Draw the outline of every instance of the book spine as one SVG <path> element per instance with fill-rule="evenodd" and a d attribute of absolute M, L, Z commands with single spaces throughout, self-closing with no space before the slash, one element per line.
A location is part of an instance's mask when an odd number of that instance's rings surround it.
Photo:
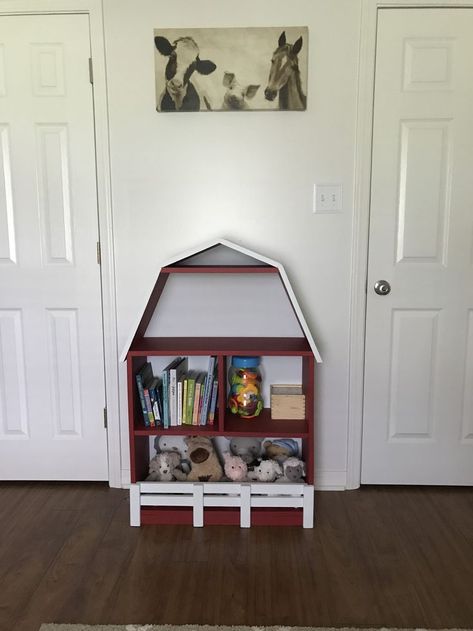
<path fill-rule="evenodd" d="M 217 399 L 218 391 L 218 378 L 213 381 L 212 395 L 210 404 L 209 419 L 209 425 L 214 425 Z"/>
<path fill-rule="evenodd" d="M 159 402 L 158 386 L 154 387 L 149 389 L 149 390 L 153 414 L 155 421 L 155 426 L 161 426 L 161 417 L 158 400 Z"/>
<path fill-rule="evenodd" d="M 182 405 L 183 397 L 182 399 L 183 391 L 183 383 L 181 379 L 177 384 L 177 425 L 180 426 L 182 425 Z"/>
<path fill-rule="evenodd" d="M 203 403 L 201 408 L 200 419 L 200 425 L 206 425 L 209 408 L 209 404 L 211 395 L 211 391 L 213 378 L 215 365 L 215 357 L 211 356 L 209 359 L 209 363 L 208 370 L 205 381 L 205 386 L 203 392 Z"/>
<path fill-rule="evenodd" d="M 193 409 L 194 404 L 195 386 L 195 378 L 189 379 L 188 384 L 187 406 L 186 421 L 188 425 L 192 425 Z"/>
<path fill-rule="evenodd" d="M 144 392 L 143 387 L 142 378 L 140 374 L 136 374 L 136 382 L 140 401 L 145 427 L 150 427 L 148 412 L 144 396 Z"/>
<path fill-rule="evenodd" d="M 192 425 L 198 425 L 198 417 L 199 405 L 200 397 L 201 383 L 196 382 L 195 387 L 194 401 L 193 410 L 192 421 Z"/>
<path fill-rule="evenodd" d="M 163 393 L 162 401 L 163 407 L 163 424 L 165 429 L 169 429 L 169 409 L 168 386 L 168 372 L 164 370 L 162 375 Z"/>
<path fill-rule="evenodd" d="M 175 368 L 169 371 L 169 408 L 170 426 L 177 426 L 177 393 L 176 372 Z"/>
<path fill-rule="evenodd" d="M 186 378 L 183 383 L 182 404 L 182 424 L 187 424 L 187 395 L 188 383 L 188 379 Z"/>
<path fill-rule="evenodd" d="M 152 408 L 151 400 L 148 387 L 144 387 L 143 390 L 146 407 L 148 416 L 149 424 L 148 426 L 153 427 L 155 426 L 155 421 Z"/>

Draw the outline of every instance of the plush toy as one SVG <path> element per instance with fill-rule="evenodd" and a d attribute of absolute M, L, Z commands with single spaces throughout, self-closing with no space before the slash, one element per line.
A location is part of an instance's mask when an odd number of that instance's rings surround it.
<path fill-rule="evenodd" d="M 238 482 L 246 479 L 247 473 L 247 465 L 240 456 L 236 456 L 227 452 L 223 454 L 224 462 L 224 471 L 226 476 L 229 480 Z"/>
<path fill-rule="evenodd" d="M 154 445 L 157 452 L 176 452 L 180 457 L 180 462 L 178 467 L 185 476 L 189 473 L 191 468 L 188 456 L 188 447 L 183 436 L 165 435 L 155 437 Z"/>
<path fill-rule="evenodd" d="M 248 478 L 253 481 L 266 482 L 273 482 L 282 475 L 282 471 L 281 467 L 277 461 L 273 460 L 262 460 L 254 469 L 248 473 Z"/>
<path fill-rule="evenodd" d="M 284 461 L 283 466 L 284 479 L 290 482 L 302 482 L 305 475 L 305 463 L 297 457 L 290 457 Z"/>
<path fill-rule="evenodd" d="M 146 480 L 151 481 L 171 481 L 175 479 L 175 473 L 180 462 L 179 454 L 172 452 L 157 453 L 150 461 L 149 466 L 149 474 Z"/>
<path fill-rule="evenodd" d="M 187 477 L 187 481 L 200 481 L 204 482 L 211 481 L 217 481 L 221 480 L 223 473 L 222 468 L 210 438 L 203 436 L 190 436 L 185 438 L 188 448 L 188 455 L 191 465 L 191 470 Z"/>
<path fill-rule="evenodd" d="M 233 455 L 238 456 L 249 466 L 258 464 L 258 457 L 260 456 L 261 448 L 261 442 L 258 438 L 244 437 L 234 437 L 230 439 L 230 450 Z"/>
<path fill-rule="evenodd" d="M 264 441 L 263 445 L 266 457 L 276 461 L 281 465 L 288 457 L 297 456 L 299 450 L 297 442 L 293 439 L 287 437 L 286 439 L 268 440 Z"/>

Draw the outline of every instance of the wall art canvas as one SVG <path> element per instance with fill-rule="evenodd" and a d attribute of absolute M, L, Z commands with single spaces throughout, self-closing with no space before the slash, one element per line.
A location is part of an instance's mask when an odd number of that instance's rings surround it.
<path fill-rule="evenodd" d="M 266 27 L 262 28 L 222 28 L 154 29 L 154 40 L 156 97 L 158 112 L 231 111 L 305 110 L 307 98 L 308 48 L 308 27 Z"/>

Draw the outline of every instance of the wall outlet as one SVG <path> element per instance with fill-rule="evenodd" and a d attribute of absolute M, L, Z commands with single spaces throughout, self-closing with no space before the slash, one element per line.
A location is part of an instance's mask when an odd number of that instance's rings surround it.
<path fill-rule="evenodd" d="M 342 185 L 340 184 L 331 185 L 321 184 L 315 184 L 313 192 L 313 212 L 316 213 L 339 212 L 342 210 Z"/>

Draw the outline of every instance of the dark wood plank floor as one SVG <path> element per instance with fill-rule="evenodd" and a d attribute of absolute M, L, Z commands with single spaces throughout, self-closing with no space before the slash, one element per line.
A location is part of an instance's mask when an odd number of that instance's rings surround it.
<path fill-rule="evenodd" d="M 101 484 L 6 483 L 0 485 L 0 631 L 37 631 L 42 622 L 219 624 L 396 627 L 473 627 L 473 489 L 367 488 L 358 491 L 317 493 L 317 523 L 315 529 L 260 527 L 244 531 L 236 527 L 153 527 L 129 528 L 127 492 L 108 488 Z"/>

